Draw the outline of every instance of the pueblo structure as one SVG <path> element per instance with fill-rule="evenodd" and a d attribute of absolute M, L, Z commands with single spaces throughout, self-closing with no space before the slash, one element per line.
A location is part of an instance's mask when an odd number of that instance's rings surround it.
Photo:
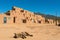
<path fill-rule="evenodd" d="M 3 14 L 0 14 L 0 24 L 15 24 L 13 23 L 18 24 L 24 23 L 26 24 L 30 23 L 28 24 L 35 24 L 33 23 L 37 24 L 35 23 L 40 24 L 44 24 L 48 23 L 51 24 L 55 24 L 55 22 L 51 19 L 46 20 L 45 17 L 41 16 L 42 15 L 37 15 L 32 12 L 25 10 L 21 8 L 15 7 L 15 6 L 11 8 L 13 9 Z"/>

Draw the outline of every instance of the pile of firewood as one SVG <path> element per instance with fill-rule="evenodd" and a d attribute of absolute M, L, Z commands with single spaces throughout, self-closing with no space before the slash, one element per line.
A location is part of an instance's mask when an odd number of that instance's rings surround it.
<path fill-rule="evenodd" d="M 16 34 L 18 33 L 14 33 L 13 39 L 14 38 L 20 38 L 24 39 L 28 37 L 28 36 L 32 37 L 34 36 L 26 32 L 22 32 L 20 33 Z"/>

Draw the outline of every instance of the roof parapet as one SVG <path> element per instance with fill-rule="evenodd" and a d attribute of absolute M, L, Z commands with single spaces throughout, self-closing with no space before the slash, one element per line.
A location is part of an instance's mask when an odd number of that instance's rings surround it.
<path fill-rule="evenodd" d="M 12 9 L 19 9 L 23 10 L 24 9 L 14 6 L 13 5 Z"/>

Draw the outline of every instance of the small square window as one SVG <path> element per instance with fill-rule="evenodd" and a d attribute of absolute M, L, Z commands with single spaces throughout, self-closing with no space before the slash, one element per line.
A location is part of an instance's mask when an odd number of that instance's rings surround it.
<path fill-rule="evenodd" d="M 22 23 L 26 23 L 26 19 L 21 20 L 24 22 Z"/>
<path fill-rule="evenodd" d="M 20 12 L 24 12 L 24 10 L 20 10 Z"/>
<path fill-rule="evenodd" d="M 38 21 L 38 23 L 41 23 L 41 21 Z"/>

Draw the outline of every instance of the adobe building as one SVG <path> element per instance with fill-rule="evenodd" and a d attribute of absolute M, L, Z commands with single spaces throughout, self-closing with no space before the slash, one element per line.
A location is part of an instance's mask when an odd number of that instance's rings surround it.
<path fill-rule="evenodd" d="M 44 17 L 40 15 L 37 15 L 32 12 L 25 10 L 24 10 L 21 8 L 16 7 L 12 7 L 12 10 L 9 11 L 4 14 L 0 14 L 0 24 L 10 24 L 17 23 L 15 24 L 27 23 L 34 23 L 45 24 L 47 22 L 52 24 L 53 22 L 54 21 L 50 19 L 46 21 Z"/>

